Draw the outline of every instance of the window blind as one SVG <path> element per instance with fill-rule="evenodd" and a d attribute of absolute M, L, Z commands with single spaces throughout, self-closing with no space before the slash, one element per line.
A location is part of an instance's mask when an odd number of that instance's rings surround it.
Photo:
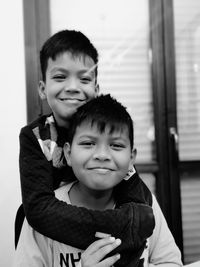
<path fill-rule="evenodd" d="M 176 71 L 177 93 L 177 103 L 179 139 L 179 156 L 181 161 L 200 160 L 200 48 L 200 1 L 198 0 L 189 1 L 185 0 L 174 0 L 175 39 L 176 59 Z M 181 175 L 181 188 L 182 210 L 184 249 L 185 263 L 189 263 L 195 261 L 200 260 L 200 176 L 200 170 L 199 173 L 193 174 L 189 172 L 186 172 Z"/>
<path fill-rule="evenodd" d="M 51 22 L 51 31 L 53 33 L 66 28 L 80 30 L 91 40 L 98 50 L 100 57 L 98 71 L 99 69 L 99 77 L 100 91 L 103 93 L 110 93 L 125 105 L 133 118 L 135 131 L 135 145 L 138 151 L 136 163 L 151 162 L 155 156 L 153 151 L 154 141 L 153 109 L 152 102 L 151 83 L 149 57 L 149 20 L 148 1 L 144 0 L 138 1 L 126 0 L 126 3 L 120 0 L 98 1 L 89 0 L 81 1 L 75 0 L 71 1 L 61 0 L 50 0 Z"/>
<path fill-rule="evenodd" d="M 200 48 L 200 1 L 198 0 L 189 1 L 185 0 L 174 0 L 175 33 L 176 65 L 177 97 L 178 119 L 178 127 L 180 140 L 179 143 L 179 155 L 181 160 L 200 160 Z"/>

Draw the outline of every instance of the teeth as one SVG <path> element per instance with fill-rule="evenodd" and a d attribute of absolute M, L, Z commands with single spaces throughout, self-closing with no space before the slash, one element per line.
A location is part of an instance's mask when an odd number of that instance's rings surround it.
<path fill-rule="evenodd" d="M 61 101 L 66 101 L 75 102 L 76 100 L 76 102 L 80 100 L 74 99 L 61 99 Z"/>
<path fill-rule="evenodd" d="M 73 102 L 77 101 L 82 102 L 86 100 L 76 99 L 71 99 L 67 98 L 63 98 L 59 100 L 64 101 L 75 101 Z"/>

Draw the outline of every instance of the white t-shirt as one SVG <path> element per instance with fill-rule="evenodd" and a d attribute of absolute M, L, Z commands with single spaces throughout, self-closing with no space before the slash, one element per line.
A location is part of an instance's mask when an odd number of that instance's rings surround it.
<path fill-rule="evenodd" d="M 13 267 L 74 267 L 78 265 L 82 252 L 81 250 L 53 240 L 41 234 L 33 229 L 28 223 L 25 218 L 20 236 L 13 263 Z M 147 245 L 141 257 L 144 258 L 144 267 L 152 266 L 165 263 L 172 263 L 182 267 L 181 256 L 180 252 L 168 227 L 165 219 L 154 195 L 153 197 L 153 202 L 152 206 L 155 218 L 155 227 L 152 236 L 147 241 Z M 70 204 L 69 194 L 68 194 L 73 183 L 71 183 L 58 188 L 55 192 L 57 198 Z"/>

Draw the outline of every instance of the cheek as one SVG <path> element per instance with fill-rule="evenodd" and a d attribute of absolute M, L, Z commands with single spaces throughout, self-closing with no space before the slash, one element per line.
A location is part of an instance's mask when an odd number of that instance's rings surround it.
<path fill-rule="evenodd" d="M 118 165 L 121 170 L 125 172 L 127 172 L 127 171 L 129 168 L 130 162 L 131 160 L 129 155 L 125 155 L 123 156 L 119 159 L 118 160 Z"/>
<path fill-rule="evenodd" d="M 71 160 L 72 164 L 76 167 L 76 166 L 84 164 L 85 158 L 86 158 L 86 154 L 81 151 L 82 150 L 77 149 L 73 149 L 73 153 L 71 155 Z"/>
<path fill-rule="evenodd" d="M 87 85 L 85 88 L 85 93 L 86 91 L 88 95 L 91 99 L 95 97 L 96 95 L 95 83 L 94 83 L 90 85 Z"/>
<path fill-rule="evenodd" d="M 49 95 L 54 95 L 60 90 L 63 88 L 63 83 L 60 82 L 60 83 L 52 81 L 50 81 L 47 86 Z"/>

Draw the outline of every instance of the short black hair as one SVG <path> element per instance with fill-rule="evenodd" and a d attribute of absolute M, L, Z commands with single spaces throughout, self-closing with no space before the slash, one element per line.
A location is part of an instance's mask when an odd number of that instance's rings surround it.
<path fill-rule="evenodd" d="M 71 144 L 76 131 L 77 127 L 81 125 L 82 123 L 87 122 L 91 124 L 91 126 L 96 125 L 100 133 L 104 132 L 106 127 L 109 126 L 110 128 L 110 133 L 116 130 L 122 130 L 127 126 L 130 141 L 131 149 L 133 149 L 134 141 L 134 135 L 133 122 L 130 115 L 124 106 L 109 94 L 104 95 L 102 94 L 93 99 L 89 101 L 85 104 L 79 107 L 76 112 L 72 117 L 69 132 L 69 143 Z"/>
<path fill-rule="evenodd" d="M 45 82 L 46 78 L 46 71 L 48 63 L 49 57 L 53 60 L 55 60 L 57 56 L 61 54 L 62 53 L 69 52 L 74 56 L 78 56 L 80 55 L 84 57 L 88 56 L 91 57 L 96 65 L 95 70 L 96 78 L 97 76 L 98 52 L 94 46 L 90 41 L 82 32 L 73 30 L 63 30 L 56 33 L 48 39 L 47 40 L 43 45 L 40 52 L 40 64 L 41 68 L 42 78 Z"/>

